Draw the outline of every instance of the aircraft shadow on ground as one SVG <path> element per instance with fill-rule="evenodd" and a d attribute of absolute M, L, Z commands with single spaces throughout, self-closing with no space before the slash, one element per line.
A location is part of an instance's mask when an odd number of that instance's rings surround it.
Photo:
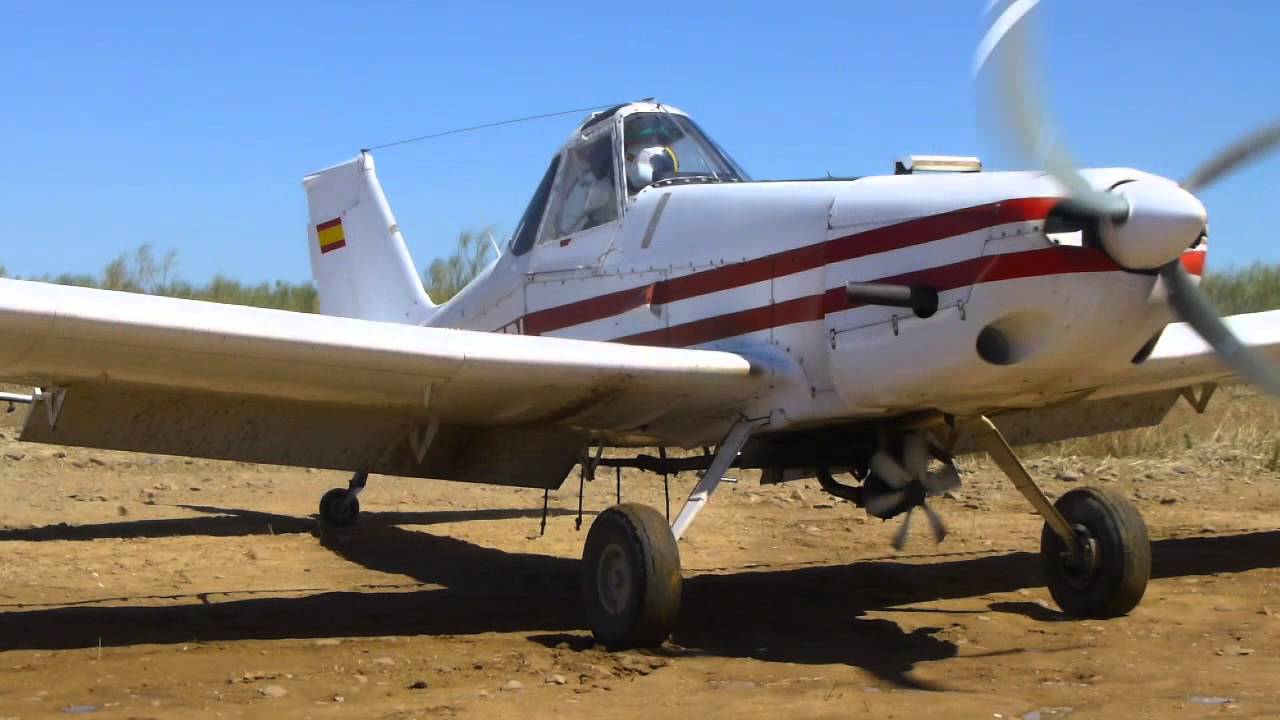
<path fill-rule="evenodd" d="M 29 528 L 0 529 L 0 541 L 82 541 L 102 539 L 130 539 L 191 536 L 230 537 L 270 534 L 311 533 L 316 529 L 316 520 L 312 518 L 238 509 L 234 510 L 202 505 L 179 504 L 172 506 L 205 514 L 195 517 L 133 520 L 81 525 L 56 524 Z M 425 525 L 478 520 L 498 520 L 539 517 L 542 510 L 516 509 L 485 509 L 409 512 L 368 512 L 361 516 L 363 524 L 399 525 Z M 549 509 L 548 516 L 573 515 L 569 509 Z"/>
<path fill-rule="evenodd" d="M 373 570 L 406 576 L 431 587 L 406 591 L 326 592 L 299 597 L 251 598 L 177 605 L 106 607 L 98 605 L 12 610 L 0 613 L 0 650 L 70 648 L 243 640 L 526 632 L 535 641 L 553 644 L 569 639 L 572 647 L 587 644 L 580 607 L 577 560 L 537 554 L 511 553 L 398 525 L 464 520 L 467 513 L 371 513 L 358 529 L 322 540 L 337 556 Z M 860 667 L 888 681 L 910 687 L 926 687 L 909 675 L 917 663 L 954 657 L 959 649 L 927 627 L 908 632 L 891 620 L 865 617 L 867 612 L 934 600 L 1003 593 L 1040 584 L 1037 555 L 1028 551 L 917 564 L 882 558 L 838 565 L 693 576 L 685 581 L 684 605 L 673 639 L 691 653 L 807 664 L 841 663 Z M 1153 576 L 1170 577 L 1280 567 L 1280 530 L 1231 535 L 1155 541 Z M 1042 622 L 1058 619 L 1057 614 L 1029 603 L 997 603 L 991 610 L 1022 613 Z M 214 508 L 198 508 L 234 516 L 257 527 L 280 516 Z M 539 510 L 478 511 L 481 517 L 521 517 Z M 9 530 L 0 539 L 16 539 Z"/>

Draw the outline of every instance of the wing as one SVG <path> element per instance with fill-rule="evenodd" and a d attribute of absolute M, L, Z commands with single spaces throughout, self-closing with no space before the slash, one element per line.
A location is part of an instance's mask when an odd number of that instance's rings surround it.
<path fill-rule="evenodd" d="M 705 432 L 731 422 L 736 410 L 759 391 L 765 373 L 738 354 L 659 348 L 402 325 L 0 279 L 0 379 L 60 389 L 41 396 L 32 409 L 21 439 L 81 446 L 542 487 L 558 486 L 591 434 L 652 437 L 654 427 L 682 423 Z"/>
<path fill-rule="evenodd" d="M 1184 389 L 1208 383 L 1230 383 L 1238 380 L 1212 349 L 1184 322 L 1167 326 L 1145 360 L 1114 376 L 1103 378 L 1097 389 L 1084 399 L 1043 407 L 1005 411 L 992 418 L 1012 446 L 1051 442 L 1076 437 L 1156 425 L 1164 419 Z M 1227 317 L 1225 321 L 1237 338 L 1273 363 L 1280 363 L 1280 310 Z M 985 447 L 981 437 L 963 434 L 956 440 L 956 453 L 979 452 Z"/>
<path fill-rule="evenodd" d="M 1208 344 L 1186 323 L 1173 323 L 1166 327 L 1146 360 L 1136 364 L 1126 372 L 1109 380 L 1093 397 L 1099 398 L 1129 395 L 1182 388 L 1205 383 L 1230 383 L 1238 380 Z M 1224 317 L 1225 323 L 1240 341 L 1272 363 L 1280 363 L 1280 310 Z"/>

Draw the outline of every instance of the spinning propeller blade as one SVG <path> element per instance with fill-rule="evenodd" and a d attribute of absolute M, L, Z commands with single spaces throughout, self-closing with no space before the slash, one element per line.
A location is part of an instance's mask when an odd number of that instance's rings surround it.
<path fill-rule="evenodd" d="M 909 534 L 911 518 L 914 511 L 914 507 L 906 512 L 904 519 L 899 528 L 895 533 L 891 543 L 892 547 L 899 552 L 904 548 Z"/>
<path fill-rule="evenodd" d="M 931 457 L 925 439 L 921 433 L 908 433 L 903 439 L 903 468 L 914 480 L 922 480 L 926 474 Z"/>
<path fill-rule="evenodd" d="M 897 491 L 895 492 L 873 494 L 865 500 L 865 509 L 872 515 L 878 517 L 885 517 L 896 507 L 902 502 L 906 495 L 905 491 Z"/>
<path fill-rule="evenodd" d="M 925 502 L 919 506 L 924 512 L 930 528 L 931 534 L 936 544 L 941 543 L 948 534 L 948 530 L 940 514 Z M 911 520 L 915 508 L 913 507 L 905 513 L 904 519 L 895 533 L 891 543 L 894 550 L 901 551 L 905 546 L 909 535 Z"/>
<path fill-rule="evenodd" d="M 957 470 L 954 465 L 948 464 L 940 471 L 927 473 L 923 481 L 927 494 L 931 496 L 940 496 L 948 492 L 959 489 L 962 484 Z"/>
<path fill-rule="evenodd" d="M 1040 111 L 1042 104 L 1034 92 L 1027 46 L 1028 17 L 1040 0 L 1012 0 L 995 16 L 975 55 L 975 75 L 990 63 L 997 67 L 1003 109 L 1022 149 L 1041 163 L 1067 190 L 1075 210 L 1094 216 L 1104 231 L 1122 228 L 1152 196 L 1128 199 L 1122 185 L 1117 193 L 1096 191 L 1079 173 L 1063 148 L 1049 139 L 1056 136 L 1048 120 Z M 1182 266 L 1180 254 L 1158 264 L 1141 266 L 1157 269 L 1167 289 L 1170 306 L 1178 317 L 1192 327 L 1235 373 L 1271 395 L 1280 396 L 1280 374 L 1239 341 L 1222 321 L 1220 315 Z M 1180 186 L 1187 193 L 1197 192 L 1280 145 L 1280 122 L 1274 121 L 1222 150 L 1192 173 Z M 1166 192 L 1165 197 L 1155 197 L 1155 218 L 1171 226 L 1187 227 L 1193 216 L 1186 201 Z M 1129 231 L 1130 247 L 1117 249 L 1104 244 L 1104 248 L 1121 266 L 1134 267 L 1127 257 L 1151 258 L 1153 249 L 1133 246 L 1135 240 L 1150 240 L 1138 231 Z M 1187 248 L 1199 239 L 1200 234 L 1187 239 Z"/>
<path fill-rule="evenodd" d="M 870 470 L 875 473 L 891 487 L 898 490 L 905 488 L 915 479 L 905 468 L 884 451 L 878 451 L 871 458 L 869 462 Z"/>
<path fill-rule="evenodd" d="M 959 475 L 951 463 L 940 472 L 930 472 L 928 468 L 933 457 L 925 435 L 912 432 L 902 436 L 902 463 L 898 461 L 883 448 L 875 453 L 869 461 L 869 469 L 894 491 L 864 495 L 864 508 L 874 516 L 885 518 L 898 509 L 909 496 L 915 497 L 891 542 L 895 550 L 903 550 L 908 539 L 912 515 L 917 504 L 924 510 L 935 542 L 940 543 L 948 532 L 942 518 L 922 498 L 928 495 L 940 495 L 959 486 Z M 919 488 L 909 488 L 914 482 Z"/>
<path fill-rule="evenodd" d="M 1222 150 L 1208 161 L 1204 162 L 1189 176 L 1179 184 L 1189 192 L 1196 192 L 1209 186 L 1227 174 L 1259 158 L 1274 149 L 1280 142 L 1280 119 L 1246 136 Z"/>
<path fill-rule="evenodd" d="M 1169 301 L 1178 316 L 1192 327 L 1218 354 L 1226 365 L 1251 384 L 1274 396 L 1280 397 L 1280 374 L 1236 338 L 1222 320 L 1220 315 L 1209 299 L 1200 291 L 1178 259 L 1161 268 L 1160 275 L 1166 286 Z"/>
<path fill-rule="evenodd" d="M 946 525 L 941 516 L 929 504 L 925 503 L 921 506 L 925 514 L 929 524 L 935 543 L 941 543 L 945 538 L 948 532 Z"/>

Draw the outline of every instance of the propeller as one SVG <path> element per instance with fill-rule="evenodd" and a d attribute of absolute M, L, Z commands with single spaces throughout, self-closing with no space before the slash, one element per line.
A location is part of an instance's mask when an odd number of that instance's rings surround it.
<path fill-rule="evenodd" d="M 1169 303 L 1175 314 L 1195 330 L 1233 372 L 1269 394 L 1280 397 L 1280 374 L 1236 338 L 1181 263 L 1181 252 L 1199 242 L 1206 232 L 1204 208 L 1193 195 L 1235 170 L 1280 146 L 1280 119 L 1272 122 L 1219 151 L 1179 184 L 1151 178 L 1123 184 L 1106 193 L 1095 189 L 1078 171 L 1062 144 L 1051 141 L 1056 135 L 1048 119 L 1038 109 L 1044 106 L 1035 92 L 1036 83 L 1031 75 L 1027 39 L 1028 16 L 1041 0 L 1012 0 L 998 13 L 992 12 L 1002 4 L 995 0 L 987 6 L 994 17 L 975 54 L 974 76 L 990 64 L 997 68 L 1003 109 L 1019 145 L 1044 165 L 1051 175 L 1067 189 L 1072 211 L 1096 218 L 1104 251 L 1124 269 L 1157 271 L 1164 284 Z"/>
<path fill-rule="evenodd" d="M 873 516 L 885 518 L 891 517 L 906 508 L 904 520 L 894 535 L 891 546 L 901 551 L 907 542 L 913 512 L 918 506 L 925 513 L 935 543 L 941 543 L 948 531 L 942 518 L 927 502 L 927 497 L 941 495 L 960 486 L 960 478 L 953 464 L 947 463 L 942 471 L 932 472 L 927 469 L 933 456 L 923 435 L 909 432 L 902 440 L 902 458 L 901 463 L 883 449 L 879 450 L 870 458 L 869 469 L 889 490 L 881 492 L 869 493 L 865 496 L 865 509 Z"/>

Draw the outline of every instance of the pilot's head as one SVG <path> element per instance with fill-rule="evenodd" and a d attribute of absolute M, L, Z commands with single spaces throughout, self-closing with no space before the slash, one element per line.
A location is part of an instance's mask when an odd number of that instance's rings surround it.
<path fill-rule="evenodd" d="M 627 148 L 626 169 L 629 193 L 634 194 L 655 181 L 675 176 L 679 169 L 678 159 L 673 149 L 667 146 L 658 146 Z"/>
<path fill-rule="evenodd" d="M 645 112 L 635 114 L 627 118 L 624 124 L 624 147 L 629 191 L 632 195 L 655 181 L 674 176 L 679 170 L 679 159 L 673 147 L 682 134 L 678 126 L 666 112 Z"/>

